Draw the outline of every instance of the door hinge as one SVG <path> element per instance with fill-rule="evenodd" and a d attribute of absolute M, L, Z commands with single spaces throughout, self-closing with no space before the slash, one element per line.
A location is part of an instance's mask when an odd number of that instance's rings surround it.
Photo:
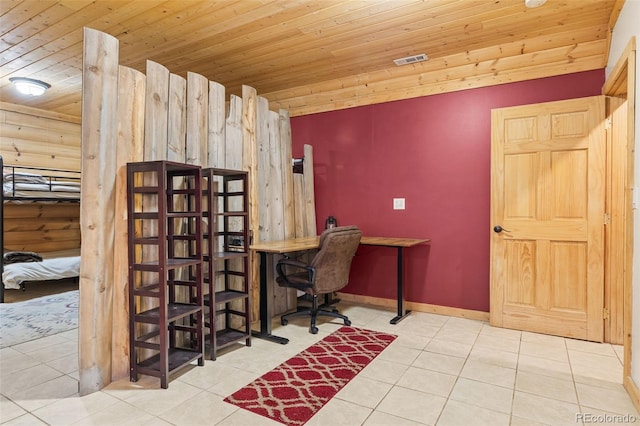
<path fill-rule="evenodd" d="M 606 213 L 604 215 L 604 223 L 605 225 L 609 225 L 611 222 L 611 218 L 610 214 Z"/>
<path fill-rule="evenodd" d="M 610 117 L 608 117 L 607 119 L 606 117 L 604 124 L 605 130 L 609 130 L 610 129 L 612 125 L 612 121 Z"/>
<path fill-rule="evenodd" d="M 607 308 L 603 308 L 603 318 L 604 320 L 608 320 L 610 317 L 609 309 Z"/>

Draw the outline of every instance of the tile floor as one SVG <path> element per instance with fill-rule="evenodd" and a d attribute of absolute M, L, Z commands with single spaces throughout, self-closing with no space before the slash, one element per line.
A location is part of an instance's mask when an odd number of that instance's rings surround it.
<path fill-rule="evenodd" d="M 485 322 L 414 312 L 397 326 L 388 324 L 393 312 L 381 308 L 342 304 L 341 310 L 349 316 L 355 326 L 397 334 L 398 338 L 309 421 L 307 425 L 436 425 L 441 426 L 564 425 L 640 423 L 640 417 L 621 384 L 623 347 L 491 327 Z M 320 333 L 309 335 L 304 319 L 294 319 L 284 328 L 274 321 L 274 333 L 292 339 L 288 346 L 255 339 L 251 348 L 240 346 L 230 349 L 203 367 L 194 366 L 171 381 L 168 390 L 159 389 L 158 379 L 143 376 L 135 383 L 124 380 L 112 384 L 101 391 L 82 397 L 77 395 L 77 331 L 72 331 L 0 350 L 0 424 L 8 425 L 272 425 L 277 423 L 223 402 L 225 397 L 341 326 L 339 321 L 319 323 Z"/>

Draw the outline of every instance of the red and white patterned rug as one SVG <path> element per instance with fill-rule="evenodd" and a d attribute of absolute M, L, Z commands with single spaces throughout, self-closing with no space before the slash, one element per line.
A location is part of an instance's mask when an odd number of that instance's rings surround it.
<path fill-rule="evenodd" d="M 303 425 L 343 387 L 390 344 L 397 336 L 385 333 L 345 326 L 316 343 L 226 398 L 225 401 L 250 411 L 288 425 Z"/>

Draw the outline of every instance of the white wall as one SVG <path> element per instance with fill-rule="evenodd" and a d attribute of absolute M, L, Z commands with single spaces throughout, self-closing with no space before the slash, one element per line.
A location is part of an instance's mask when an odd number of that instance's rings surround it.
<path fill-rule="evenodd" d="M 632 344 L 631 375 L 636 385 L 640 388 L 640 208 L 634 208 L 634 244 L 632 288 Z M 637 45 L 640 40 L 640 0 L 626 0 L 618 20 L 614 28 L 608 64 L 606 70 L 607 78 L 623 52 L 631 38 L 635 36 Z M 640 112 L 639 79 L 636 77 L 635 110 L 635 165 L 634 190 L 640 196 Z M 640 70 L 639 55 L 636 54 L 636 73 Z"/>

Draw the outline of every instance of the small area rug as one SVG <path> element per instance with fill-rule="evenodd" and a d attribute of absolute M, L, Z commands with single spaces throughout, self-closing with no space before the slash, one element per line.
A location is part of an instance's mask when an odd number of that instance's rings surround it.
<path fill-rule="evenodd" d="M 78 318 L 79 290 L 41 297 L 21 302 L 0 304 L 0 349 L 73 329 L 78 327 Z"/>
<path fill-rule="evenodd" d="M 343 326 L 335 332 L 316 343 L 226 398 L 225 401 L 255 413 L 287 425 L 303 425 L 339 391 L 392 342 L 397 336 L 385 333 Z"/>

